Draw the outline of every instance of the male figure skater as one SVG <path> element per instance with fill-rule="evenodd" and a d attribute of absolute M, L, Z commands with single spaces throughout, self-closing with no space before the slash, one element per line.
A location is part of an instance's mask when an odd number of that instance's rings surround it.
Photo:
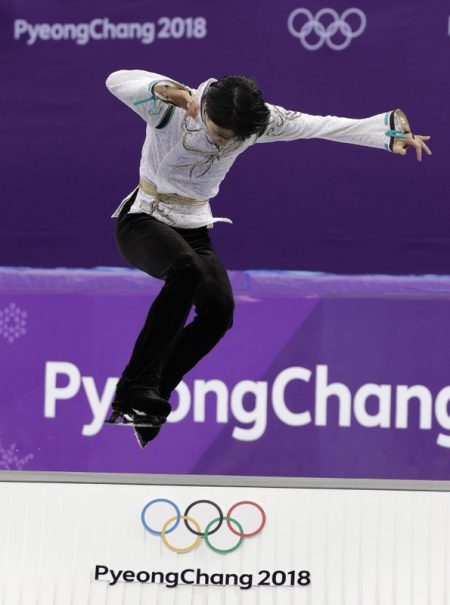
<path fill-rule="evenodd" d="M 310 138 L 319 138 L 377 148 L 404 156 L 410 146 L 416 149 L 418 161 L 422 160 L 422 151 L 432 155 L 425 141 L 431 137 L 414 135 L 402 110 L 389 111 L 364 119 L 310 115 L 265 103 L 257 85 L 252 79 L 242 76 L 229 76 L 205 81 L 195 90 L 164 76 L 141 70 L 121 70 L 111 74 L 105 82 L 109 90 L 146 122 L 146 135 L 140 163 L 139 185 L 122 202 L 113 216 L 118 218 L 116 239 L 120 252 L 131 264 L 152 276 L 164 281 L 163 287 L 151 306 L 128 363 L 118 383 L 110 422 L 122 421 L 134 424 L 139 443 L 143 447 L 156 436 L 171 410 L 169 399 L 172 391 L 190 369 L 211 350 L 231 326 L 234 306 L 231 286 L 225 269 L 211 243 L 209 228 L 217 221 L 232 222 L 228 219 L 213 217 L 209 202 L 218 193 L 220 184 L 238 156 L 254 144 Z M 196 316 L 190 324 L 185 325 L 191 306 L 195 306 Z"/>

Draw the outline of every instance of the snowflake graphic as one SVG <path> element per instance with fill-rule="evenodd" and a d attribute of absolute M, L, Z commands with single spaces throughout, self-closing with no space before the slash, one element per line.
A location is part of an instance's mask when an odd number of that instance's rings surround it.
<path fill-rule="evenodd" d="M 22 336 L 26 335 L 26 324 L 27 312 L 21 309 L 14 303 L 10 303 L 7 307 L 0 311 L 0 335 L 2 336 L 11 344 Z"/>
<path fill-rule="evenodd" d="M 27 463 L 34 458 L 34 454 L 27 454 L 21 458 L 18 454 L 18 450 L 15 443 L 13 443 L 6 447 L 3 444 L 1 437 L 0 438 L 0 469 L 7 470 L 23 470 Z"/>

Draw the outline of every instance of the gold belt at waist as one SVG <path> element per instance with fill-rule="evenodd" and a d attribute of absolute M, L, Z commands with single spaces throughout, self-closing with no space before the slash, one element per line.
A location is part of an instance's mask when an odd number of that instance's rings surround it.
<path fill-rule="evenodd" d="M 162 193 L 158 192 L 157 188 L 154 184 L 147 181 L 139 180 L 139 187 L 145 192 L 155 198 L 155 200 L 168 203 L 175 203 L 189 205 L 204 205 L 208 200 L 201 201 L 188 197 L 183 196 L 173 193 Z"/>

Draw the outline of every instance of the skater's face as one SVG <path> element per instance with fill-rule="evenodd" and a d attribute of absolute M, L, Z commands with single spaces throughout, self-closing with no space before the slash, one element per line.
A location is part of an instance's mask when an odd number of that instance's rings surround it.
<path fill-rule="evenodd" d="M 219 146 L 224 146 L 230 141 L 236 137 L 235 133 L 231 130 L 220 127 L 210 120 L 207 111 L 205 111 L 205 122 L 209 135 L 215 144 Z"/>

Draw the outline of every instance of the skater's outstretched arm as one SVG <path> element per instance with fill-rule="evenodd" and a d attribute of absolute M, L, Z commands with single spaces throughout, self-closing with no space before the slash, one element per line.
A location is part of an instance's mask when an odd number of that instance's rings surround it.
<path fill-rule="evenodd" d="M 424 141 L 430 139 L 430 136 L 413 135 L 407 119 L 403 111 L 399 110 L 391 111 L 362 119 L 355 119 L 332 116 L 318 116 L 294 111 L 290 111 L 278 106 L 266 104 L 271 113 L 269 124 L 263 135 L 258 138 L 256 142 L 290 141 L 300 139 L 318 138 L 384 149 L 390 152 L 405 155 L 407 150 L 410 146 L 416 148 L 417 158 L 421 162 L 423 149 L 430 156 L 431 151 Z"/>
<path fill-rule="evenodd" d="M 173 111 L 173 105 L 182 107 L 188 115 L 196 115 L 198 111 L 198 104 L 188 87 L 176 81 L 159 74 L 142 70 L 119 70 L 109 75 L 106 81 L 106 85 L 109 91 L 134 111 L 150 125 L 156 128 L 163 128 L 170 118 Z"/>

